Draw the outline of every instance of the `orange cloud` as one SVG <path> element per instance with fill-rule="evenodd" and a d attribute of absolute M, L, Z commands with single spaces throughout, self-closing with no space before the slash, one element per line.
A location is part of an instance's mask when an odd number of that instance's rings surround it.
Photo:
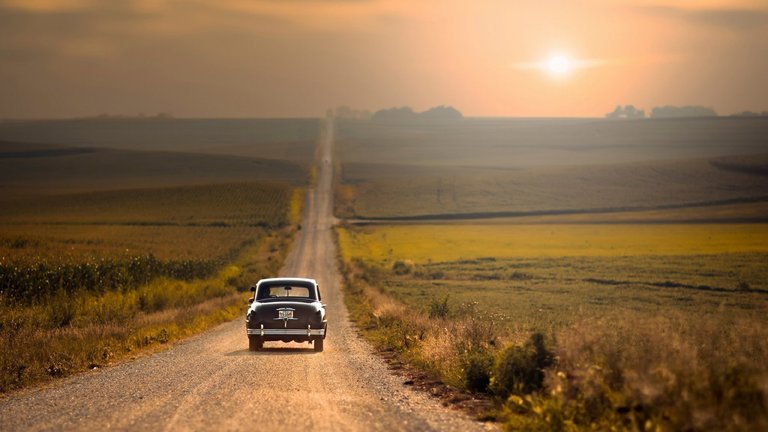
<path fill-rule="evenodd" d="M 671 7 L 688 10 L 711 10 L 734 9 L 752 9 L 757 10 L 766 8 L 766 4 L 764 0 L 679 0 L 675 1 L 665 0 L 628 0 L 621 2 L 607 0 L 606 3 L 611 4 L 625 4 L 631 6 Z"/>
<path fill-rule="evenodd" d="M 395 18 L 415 18 L 423 15 L 423 5 L 431 2 L 414 2 L 402 0 L 331 0 L 327 1 L 311 0 L 284 1 L 272 0 L 251 1 L 247 0 L 210 0 L 205 4 L 209 8 L 261 16 L 266 16 L 281 20 L 287 23 L 311 30 L 342 32 L 371 30 L 379 21 Z"/>
<path fill-rule="evenodd" d="M 34 13 L 48 13 L 69 11 L 83 9 L 93 4 L 91 0 L 1 0 L 0 5 L 9 8 L 21 10 Z"/>

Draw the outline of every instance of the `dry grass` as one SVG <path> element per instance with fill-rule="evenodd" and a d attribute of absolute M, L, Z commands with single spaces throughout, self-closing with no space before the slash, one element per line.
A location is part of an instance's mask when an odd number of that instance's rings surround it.
<path fill-rule="evenodd" d="M 706 321 L 692 321 L 689 316 L 670 314 L 652 317 L 645 314 L 626 313 L 575 322 L 572 326 L 558 333 L 556 346 L 557 364 L 547 372 L 547 392 L 526 400 L 516 399 L 511 404 L 510 427 L 515 428 L 530 428 L 537 424 L 555 425 L 562 429 L 588 428 L 605 429 L 616 425 L 633 430 L 763 430 L 768 424 L 768 349 L 764 343 L 768 333 L 760 318 L 747 314 L 740 316 L 724 314 L 709 317 Z"/>

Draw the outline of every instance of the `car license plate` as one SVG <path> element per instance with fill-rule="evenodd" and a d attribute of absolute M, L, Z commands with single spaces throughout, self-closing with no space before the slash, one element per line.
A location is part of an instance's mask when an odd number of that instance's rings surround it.
<path fill-rule="evenodd" d="M 279 314 L 278 318 L 280 318 L 284 319 L 289 318 L 287 319 L 293 318 L 293 310 L 278 310 Z"/>

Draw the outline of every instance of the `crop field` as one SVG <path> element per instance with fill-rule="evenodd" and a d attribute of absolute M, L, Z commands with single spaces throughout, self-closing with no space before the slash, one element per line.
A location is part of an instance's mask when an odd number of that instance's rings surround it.
<path fill-rule="evenodd" d="M 616 164 L 639 162 L 750 155 L 767 153 L 768 118 L 666 119 L 662 120 L 614 121 L 599 119 L 492 119 L 468 118 L 458 122 L 381 123 L 349 120 L 339 121 L 337 137 L 339 155 L 343 163 L 377 163 L 387 165 L 454 167 L 480 167 L 502 169 L 541 166 L 562 166 Z"/>
<path fill-rule="evenodd" d="M 60 263 L 151 254 L 162 260 L 174 259 L 215 260 L 227 255 L 244 241 L 256 237 L 263 228 L 276 229 L 297 221 L 296 209 L 300 204 L 301 191 L 284 184 L 237 183 L 212 185 L 70 194 L 40 197 L 16 201 L 0 210 L 0 219 L 4 227 L 0 231 L 0 260 L 5 263 L 32 263 L 39 262 Z"/>
<path fill-rule="evenodd" d="M 768 143 L 764 137 L 768 132 L 768 120 L 717 119 L 633 122 L 616 122 L 596 120 L 529 120 L 487 121 L 473 120 L 447 125 L 386 125 L 358 122 L 342 123 L 338 153 L 340 160 L 336 208 L 339 216 L 362 219 L 453 219 L 532 216 L 676 209 L 691 207 L 706 209 L 714 206 L 740 204 L 762 205 L 768 198 Z M 754 211 L 743 205 L 745 219 L 754 220 Z M 549 152 L 545 158 L 536 155 L 543 151 Z"/>
<path fill-rule="evenodd" d="M 138 189 L 58 195 L 15 200 L 14 205 L 0 210 L 0 219 L 9 224 L 18 223 L 142 225 L 232 226 L 280 226 L 288 223 L 287 206 L 291 199 L 292 189 L 289 185 L 277 183 L 233 183 L 223 184 L 146 189 Z"/>
<path fill-rule="evenodd" d="M 320 121 L 316 119 L 223 119 L 96 118 L 90 119 L 23 121 L 12 121 L 0 122 L 0 141 L 30 144 L 57 144 L 65 147 L 115 149 L 138 151 L 204 153 L 241 156 L 297 162 L 306 165 L 312 162 L 316 140 L 319 134 Z"/>
<path fill-rule="evenodd" d="M 569 214 L 682 208 L 695 206 L 701 208 L 741 202 L 762 203 L 768 200 L 768 176 L 723 170 L 706 160 L 687 160 L 675 162 L 642 162 L 618 165 L 528 168 L 505 172 L 482 170 L 425 168 L 420 175 L 397 177 L 397 166 L 384 167 L 349 165 L 343 168 L 343 194 L 339 194 L 339 207 L 347 217 L 368 219 L 407 218 L 461 219 L 482 216 L 535 216 L 549 214 Z M 381 171 L 388 171 L 391 175 L 384 177 Z M 372 178 L 378 170 L 379 178 Z"/>
<path fill-rule="evenodd" d="M 104 149 L 87 149 L 50 145 L 7 143 L 0 142 L 0 201 L 32 199 L 41 195 L 83 193 L 98 191 L 120 190 L 141 188 L 145 189 L 172 186 L 190 186 L 220 183 L 251 182 L 278 182 L 301 186 L 307 179 L 309 169 L 295 162 L 251 158 L 225 155 L 208 155 L 189 153 L 151 152 Z"/>
<path fill-rule="evenodd" d="M 32 269 L 48 266 L 54 268 L 71 266 L 83 263 L 127 263 L 139 257 L 151 257 L 162 262 L 187 263 L 182 267 L 190 269 L 188 277 L 198 274 L 205 275 L 234 258 L 244 246 L 263 236 L 269 230 L 278 230 L 298 222 L 297 209 L 301 202 L 301 190 L 282 184 L 237 183 L 190 187 L 128 190 L 52 196 L 15 202 L 0 212 L 3 228 L 0 232 L 0 264 L 5 269 L 10 267 Z M 15 281 L 3 280 L 2 285 L 6 292 L 20 289 Z M 192 271 L 195 266 L 209 269 L 199 273 Z"/>

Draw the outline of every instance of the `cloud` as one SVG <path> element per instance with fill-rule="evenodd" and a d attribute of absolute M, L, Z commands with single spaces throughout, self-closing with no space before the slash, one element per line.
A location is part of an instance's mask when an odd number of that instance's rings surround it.
<path fill-rule="evenodd" d="M 676 7 L 656 6 L 642 6 L 637 9 L 644 13 L 654 16 L 680 20 L 694 24 L 718 27 L 738 31 L 750 30 L 768 27 L 768 9 L 685 9 Z"/>
<path fill-rule="evenodd" d="M 325 31 L 341 33 L 372 30 L 380 24 L 404 18 L 414 18 L 422 15 L 426 2 L 421 5 L 404 0 L 296 0 L 292 1 L 278 0 L 205 0 L 206 7 L 212 10 L 227 11 L 275 18 L 303 29 L 315 31 Z"/>
<path fill-rule="evenodd" d="M 90 0 L 0 0 L 0 7 L 32 13 L 52 13 L 67 12 L 85 9 L 94 3 Z"/>

